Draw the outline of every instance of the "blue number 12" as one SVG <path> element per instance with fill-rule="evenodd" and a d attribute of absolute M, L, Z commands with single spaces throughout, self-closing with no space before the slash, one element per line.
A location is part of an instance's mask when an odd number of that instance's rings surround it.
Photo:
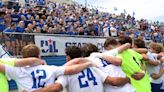
<path fill-rule="evenodd" d="M 32 88 L 37 88 L 46 86 L 45 85 L 45 81 L 42 85 L 41 82 L 41 80 L 46 78 L 46 74 L 45 70 L 36 70 L 36 72 L 32 71 L 34 72 L 31 72 L 31 73 L 33 80 L 33 84 Z M 43 74 L 39 76 L 38 78 L 38 82 L 37 84 L 36 74 L 41 74 L 41 73 Z"/>

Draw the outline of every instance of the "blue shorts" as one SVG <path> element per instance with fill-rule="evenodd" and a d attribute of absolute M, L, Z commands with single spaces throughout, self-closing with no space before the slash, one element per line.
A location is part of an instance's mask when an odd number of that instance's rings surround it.
<path fill-rule="evenodd" d="M 162 85 L 162 83 L 159 84 L 151 83 L 151 88 L 152 92 L 161 92 L 161 89 L 160 89 Z"/>

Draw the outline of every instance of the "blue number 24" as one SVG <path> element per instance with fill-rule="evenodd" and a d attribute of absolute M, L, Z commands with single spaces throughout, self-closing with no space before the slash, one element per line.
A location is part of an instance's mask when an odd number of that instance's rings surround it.
<path fill-rule="evenodd" d="M 96 79 L 91 70 L 92 69 L 87 68 L 87 71 L 85 75 L 84 71 L 82 71 L 80 76 L 78 77 L 80 88 L 88 87 L 89 85 L 88 81 L 93 81 L 93 85 L 98 85 L 98 82 L 97 84 Z M 86 77 L 86 75 L 88 80 L 83 79 Z M 83 80 L 83 83 L 82 81 Z"/>
<path fill-rule="evenodd" d="M 32 88 L 36 88 L 43 87 L 45 86 L 45 82 L 41 84 L 41 80 L 45 79 L 46 78 L 46 74 L 45 70 L 38 70 L 31 72 L 31 73 L 33 80 L 33 84 Z M 36 76 L 39 75 L 38 80 L 38 84 L 37 81 Z"/>

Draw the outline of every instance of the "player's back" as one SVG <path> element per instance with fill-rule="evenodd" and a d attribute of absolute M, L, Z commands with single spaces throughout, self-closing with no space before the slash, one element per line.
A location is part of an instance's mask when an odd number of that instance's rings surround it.
<path fill-rule="evenodd" d="M 54 66 L 42 65 L 38 65 L 40 66 L 30 67 L 25 67 L 19 68 L 9 67 L 9 66 L 5 69 L 7 69 L 6 73 L 6 77 L 7 76 L 9 80 L 12 79 L 16 81 L 18 88 L 19 92 L 22 92 L 23 90 L 27 90 L 28 92 L 34 90 L 39 89 L 37 88 L 43 87 L 49 84 L 53 84 L 55 80 L 56 77 L 63 74 L 64 73 L 64 69 L 63 69 L 59 67 Z"/>
<path fill-rule="evenodd" d="M 116 66 L 107 62 L 108 61 L 102 60 L 104 59 L 89 57 L 92 58 L 93 62 L 104 72 L 109 76 L 112 77 L 124 77 L 125 79 L 126 75 L 122 70 L 120 66 Z M 128 83 L 123 86 L 114 86 L 107 84 L 104 85 L 105 92 L 134 92 L 135 91 L 129 83 Z"/>
<path fill-rule="evenodd" d="M 102 72 L 98 69 L 97 71 L 97 68 L 91 68 L 93 67 L 89 68 L 88 68 L 79 73 L 74 75 L 70 75 L 66 76 L 66 79 L 68 83 L 66 84 L 68 84 L 67 89 L 68 87 L 68 92 L 104 92 L 103 86 L 103 82 L 104 82 L 107 76 L 108 75 L 101 74 L 98 72 Z"/>

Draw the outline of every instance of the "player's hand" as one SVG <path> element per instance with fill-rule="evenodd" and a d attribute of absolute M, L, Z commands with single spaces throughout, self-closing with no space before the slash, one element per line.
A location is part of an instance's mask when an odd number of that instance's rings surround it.
<path fill-rule="evenodd" d="M 130 78 L 126 77 L 127 82 L 130 83 Z"/>
<path fill-rule="evenodd" d="M 27 90 L 23 90 L 22 92 L 29 92 Z"/>
<path fill-rule="evenodd" d="M 151 76 L 154 80 L 156 80 L 160 78 L 160 76 L 158 74 L 154 73 L 152 73 Z"/>
<path fill-rule="evenodd" d="M 91 54 L 90 57 L 101 58 L 103 57 L 103 54 L 98 52 L 95 52 Z"/>
<path fill-rule="evenodd" d="M 137 72 L 130 77 L 134 78 L 136 80 L 141 80 L 145 75 L 145 73 L 141 72 Z"/>
<path fill-rule="evenodd" d="M 91 67 L 93 67 L 100 68 L 96 65 L 98 64 L 92 63 Z"/>
<path fill-rule="evenodd" d="M 147 55 L 146 54 L 142 54 L 143 59 L 146 61 L 150 60 L 149 59 Z"/>
<path fill-rule="evenodd" d="M 129 43 L 125 43 L 125 45 L 127 48 L 127 49 L 131 47 L 131 44 Z"/>
<path fill-rule="evenodd" d="M 158 54 L 158 56 L 160 59 L 163 55 L 164 57 L 164 52 L 162 52 Z"/>

